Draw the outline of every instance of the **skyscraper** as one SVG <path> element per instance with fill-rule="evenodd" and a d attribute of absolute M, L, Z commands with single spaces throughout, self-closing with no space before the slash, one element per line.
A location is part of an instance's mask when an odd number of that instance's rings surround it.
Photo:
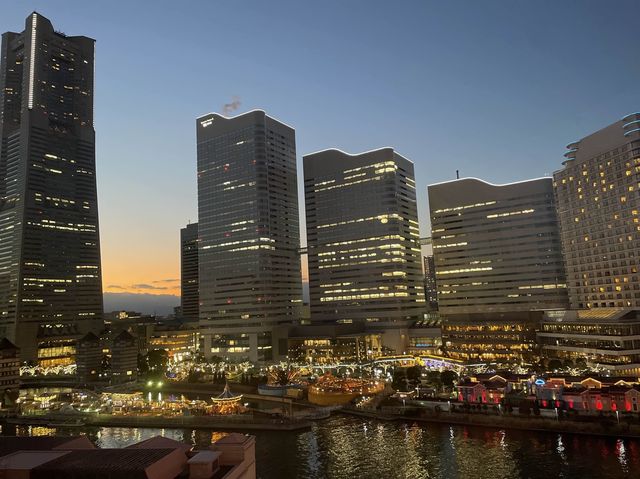
<path fill-rule="evenodd" d="M 551 178 L 543 178 L 502 185 L 494 185 L 478 179 L 466 178 L 428 186 L 439 312 L 442 316 L 442 342 L 445 353 L 452 358 L 472 362 L 520 363 L 533 360 L 535 351 L 535 333 L 545 310 L 566 308 L 568 304 L 556 211 Z"/>
<path fill-rule="evenodd" d="M 297 319 L 302 302 L 301 287 L 295 136 L 295 130 L 258 110 L 230 118 L 213 113 L 197 118 L 199 242 L 200 320 L 205 355 L 247 357 L 253 361 L 270 359 L 286 352 L 286 340 L 274 355 L 272 333 L 274 326 Z"/>
<path fill-rule="evenodd" d="M 4 33 L 2 39 L 2 65 L 0 73 L 0 336 L 6 336 L 20 347 L 22 360 L 38 359 L 43 366 L 72 362 L 76 338 L 101 328 L 103 311 L 95 168 L 95 135 L 93 124 L 94 40 L 83 36 L 68 36 L 55 31 L 50 21 L 34 12 L 27 19 L 23 33 Z"/>
<path fill-rule="evenodd" d="M 198 320 L 199 316 L 199 291 L 198 250 L 198 223 L 192 223 L 181 229 L 180 235 L 181 249 L 181 304 L 183 318 L 189 320 Z"/>
<path fill-rule="evenodd" d="M 560 221 L 561 235 L 566 264 L 570 301 L 573 308 L 586 309 L 607 307 L 640 308 L 640 275 L 638 271 L 640 253 L 640 113 L 634 113 L 578 141 L 568 144 L 564 168 L 554 173 L 554 182 Z"/>
<path fill-rule="evenodd" d="M 366 323 L 369 328 L 387 330 L 386 344 L 395 343 L 395 349 L 405 349 L 399 338 L 390 339 L 393 330 L 399 331 L 423 317 L 425 310 L 413 163 L 389 147 L 356 155 L 350 155 L 334 148 L 304 156 L 304 172 L 311 314 L 312 321 L 318 323 Z"/>
<path fill-rule="evenodd" d="M 431 185 L 428 189 L 432 228 L 432 239 L 435 262 L 439 312 L 444 315 L 478 313 L 509 312 L 565 308 L 567 304 L 566 285 L 554 199 L 552 178 L 543 178 L 496 186 L 473 177 Z"/>
<path fill-rule="evenodd" d="M 435 260 L 433 255 L 428 255 L 423 257 L 424 263 L 424 276 L 425 298 L 427 306 L 430 311 L 438 311 L 437 287 L 435 267 Z"/>

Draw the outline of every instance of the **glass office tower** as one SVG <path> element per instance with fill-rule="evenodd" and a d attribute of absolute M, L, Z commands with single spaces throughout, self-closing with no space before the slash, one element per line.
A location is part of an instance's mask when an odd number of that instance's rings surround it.
<path fill-rule="evenodd" d="M 311 318 L 314 323 L 344 324 L 364 323 L 368 329 L 384 333 L 383 340 L 386 346 L 401 352 L 407 349 L 407 327 L 424 318 L 425 306 L 413 163 L 390 148 L 352 155 L 333 149 L 306 155 L 304 161 L 306 220 L 308 248 Z"/>
<path fill-rule="evenodd" d="M 264 111 L 253 111 L 229 119 L 214 112 L 197 119 L 197 131 L 199 234 L 200 323 L 205 355 L 242 358 L 258 361 L 269 360 L 274 357 L 272 333 L 274 326 L 298 319 L 302 301 L 299 250 L 299 230 L 295 138 L 294 129 L 266 115 Z"/>

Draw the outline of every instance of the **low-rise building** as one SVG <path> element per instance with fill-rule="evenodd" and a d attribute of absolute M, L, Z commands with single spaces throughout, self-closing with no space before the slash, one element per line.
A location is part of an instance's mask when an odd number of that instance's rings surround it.
<path fill-rule="evenodd" d="M 255 437 L 238 434 L 230 434 L 213 443 L 208 449 L 194 451 L 191 446 L 160 436 L 154 437 L 125 448 L 96 448 L 85 436 L 73 437 L 44 436 L 40 437 L 0 437 L 0 476 L 6 479 L 54 479 L 85 478 L 110 479 L 115 477 L 149 479 L 255 479 Z"/>
<path fill-rule="evenodd" d="M 621 308 L 600 308 L 592 310 L 564 311 L 550 311 L 545 313 L 537 337 L 543 357 L 583 363 L 587 366 L 603 369 L 614 375 L 622 376 L 627 375 L 640 376 L 640 311 Z"/>
<path fill-rule="evenodd" d="M 188 355 L 194 354 L 198 351 L 199 341 L 199 327 L 197 321 L 179 322 L 181 321 L 169 321 L 165 322 L 158 322 L 153 329 L 148 340 L 148 350 L 155 350 L 162 349 L 167 351 L 170 358 L 178 360 Z"/>
<path fill-rule="evenodd" d="M 125 330 L 122 330 L 113 340 L 111 350 L 111 382 L 115 384 L 137 380 L 138 347 L 137 338 Z"/>
<path fill-rule="evenodd" d="M 503 373 L 498 374 L 479 374 L 466 378 L 456 386 L 459 401 L 471 403 L 487 403 L 499 404 L 509 394 L 514 393 L 518 393 L 525 396 L 530 394 L 533 388 L 534 380 L 532 376 L 523 374 Z"/>
<path fill-rule="evenodd" d="M 3 407 L 9 406 L 18 395 L 20 384 L 20 367 L 19 348 L 6 338 L 1 338 L 0 343 L 0 400 Z"/>
<path fill-rule="evenodd" d="M 370 360 L 381 355 L 382 348 L 381 335 L 375 333 L 367 332 L 363 324 L 321 324 L 317 325 L 294 326 L 287 328 L 288 359 L 295 361 L 322 364 L 350 361 L 356 362 Z"/>
<path fill-rule="evenodd" d="M 442 321 L 442 348 L 445 355 L 451 358 L 464 361 L 469 364 L 484 363 L 515 364 L 529 363 L 535 360 L 537 355 L 536 346 L 536 333 L 542 314 L 541 310 L 530 312 L 459 314 L 445 317 Z"/>
<path fill-rule="evenodd" d="M 640 386 L 613 386 L 615 387 L 597 388 L 588 388 L 572 387 L 564 389 L 561 398 L 554 401 L 539 400 L 541 407 L 562 407 L 566 410 L 574 410 L 588 413 L 611 412 L 631 412 L 635 413 L 640 412 Z"/>
<path fill-rule="evenodd" d="M 422 355 L 437 355 L 441 354 L 442 346 L 441 321 L 437 313 L 428 313 L 423 320 L 418 321 L 407 329 L 408 343 L 406 350 L 407 354 Z"/>
<path fill-rule="evenodd" d="M 79 381 L 85 383 L 98 380 L 102 369 L 102 363 L 103 353 L 100 338 L 91 331 L 77 341 L 76 364 L 76 373 Z"/>
<path fill-rule="evenodd" d="M 456 386 L 459 402 L 490 404 L 500 404 L 505 396 L 507 386 L 505 381 L 484 381 L 482 382 L 466 379 Z"/>

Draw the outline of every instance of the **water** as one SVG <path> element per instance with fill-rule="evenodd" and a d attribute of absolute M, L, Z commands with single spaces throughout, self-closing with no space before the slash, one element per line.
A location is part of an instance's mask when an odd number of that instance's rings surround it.
<path fill-rule="evenodd" d="M 366 478 L 385 479 L 389 478 L 494 479 L 602 478 L 607 479 L 640 478 L 640 441 L 564 434 L 526 432 L 433 424 L 418 424 L 380 421 L 338 416 L 314 424 L 311 430 L 300 432 L 255 432 L 258 477 L 262 479 L 320 478 L 351 479 Z M 122 447 L 158 434 L 203 447 L 220 435 L 216 432 L 175 429 L 96 428 L 83 431 L 101 447 Z M 32 427 L 18 427 L 16 433 L 22 435 L 53 434 L 79 434 L 77 429 L 57 429 Z"/>

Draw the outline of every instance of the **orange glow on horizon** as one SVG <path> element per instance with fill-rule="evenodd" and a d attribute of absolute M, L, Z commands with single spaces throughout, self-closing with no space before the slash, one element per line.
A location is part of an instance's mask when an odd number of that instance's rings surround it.
<path fill-rule="evenodd" d="M 180 296 L 180 268 L 179 247 L 175 240 L 170 242 L 150 241 L 138 241 L 131 237 L 126 237 L 119 235 L 112 235 L 104 234 L 110 238 L 102 240 L 102 259 L 103 291 L 107 293 L 123 293 Z"/>

